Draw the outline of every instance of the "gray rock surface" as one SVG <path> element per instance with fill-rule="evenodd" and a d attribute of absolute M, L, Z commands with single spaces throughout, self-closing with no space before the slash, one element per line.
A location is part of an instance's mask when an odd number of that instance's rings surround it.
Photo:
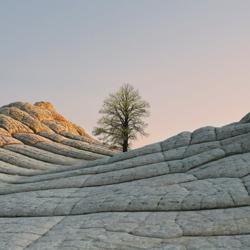
<path fill-rule="evenodd" d="M 0 249 L 33 249 L 56 249 L 61 250 L 82 249 L 99 250 L 106 249 L 125 250 L 129 249 L 166 250 L 250 250 L 250 121 L 248 115 L 240 121 L 220 128 L 206 127 L 198 129 L 193 132 L 185 132 L 158 143 L 124 153 L 116 153 L 93 139 L 77 126 L 58 115 L 51 104 L 41 103 L 34 106 L 23 103 L 14 103 L 0 109 L 0 170 Z"/>

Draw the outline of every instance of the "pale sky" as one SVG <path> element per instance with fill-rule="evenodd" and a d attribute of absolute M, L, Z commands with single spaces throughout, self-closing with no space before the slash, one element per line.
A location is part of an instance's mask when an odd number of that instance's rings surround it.
<path fill-rule="evenodd" d="M 151 115 L 148 120 L 149 126 L 147 131 L 151 136 L 138 140 L 134 145 L 135 147 L 165 139 L 184 130 L 191 131 L 199 127 L 209 125 L 219 126 L 236 121 L 250 111 L 250 1 L 246 0 L 104 0 L 39 0 L 0 0 L 0 106 L 16 101 L 34 102 L 42 100 L 52 102 L 59 112 L 91 133 L 99 117 L 98 111 L 101 107 L 103 100 L 110 92 L 114 92 L 125 82 L 131 83 L 151 105 Z"/>

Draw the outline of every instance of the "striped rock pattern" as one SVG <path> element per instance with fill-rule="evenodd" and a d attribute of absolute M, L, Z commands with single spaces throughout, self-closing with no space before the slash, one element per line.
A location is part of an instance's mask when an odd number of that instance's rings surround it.
<path fill-rule="evenodd" d="M 108 249 L 125 250 L 129 249 L 168 250 L 246 250 L 250 248 L 250 114 L 245 116 L 241 121 L 220 128 L 206 127 L 198 129 L 193 132 L 184 132 L 166 140 L 124 153 L 119 153 L 111 156 L 114 152 L 100 144 L 73 126 L 65 128 L 65 123 L 59 123 L 48 116 L 45 121 L 29 105 L 17 103 L 3 109 L 0 125 L 3 137 L 0 152 L 1 161 L 0 166 L 0 249 L 58 249 L 62 250 L 81 249 L 91 250 Z M 17 118 L 16 109 L 21 109 L 24 113 Z M 41 105 L 47 109 L 54 109 L 47 105 Z M 13 128 L 10 124 L 10 119 L 14 119 Z M 36 124 L 34 117 L 41 122 Z M 5 111 L 13 107 L 14 111 Z"/>
<path fill-rule="evenodd" d="M 51 103 L 41 102 L 32 105 L 28 103 L 16 102 L 0 108 L 0 180 L 4 181 L 7 180 L 16 179 L 40 173 L 44 171 L 55 169 L 62 169 L 62 166 L 68 166 L 86 163 L 90 161 L 105 157 L 109 157 L 115 153 L 100 143 L 89 135 L 80 127 L 67 120 L 56 111 Z"/>

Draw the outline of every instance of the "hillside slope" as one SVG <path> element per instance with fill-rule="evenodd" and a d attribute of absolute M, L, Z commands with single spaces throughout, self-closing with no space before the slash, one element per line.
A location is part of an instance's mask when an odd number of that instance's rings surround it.
<path fill-rule="evenodd" d="M 45 102 L 40 102 L 33 105 L 28 103 L 16 102 L 0 108 L 0 180 L 9 180 L 29 175 L 37 174 L 44 171 L 58 168 L 62 169 L 62 165 L 71 165 L 82 164 L 89 161 L 98 159 L 104 156 L 112 156 L 114 152 L 100 143 L 89 135 L 80 127 L 74 124 L 66 119 L 56 111 L 52 104 Z M 13 176 L 16 172 L 19 176 Z"/>
<path fill-rule="evenodd" d="M 31 131 L 28 137 L 33 139 L 27 139 L 27 130 L 16 134 L 12 138 L 32 146 L 21 144 L 3 145 L 0 152 L 2 158 L 1 169 L 0 208 L 0 249 L 58 249 L 62 250 L 77 249 L 121 249 L 175 250 L 250 249 L 250 114 L 240 121 L 220 128 L 206 127 L 198 129 L 193 132 L 184 132 L 161 142 L 146 146 L 142 148 L 89 162 L 80 157 L 69 155 L 78 147 L 72 147 L 73 143 L 79 142 L 75 138 L 69 147 L 69 135 L 59 130 L 51 138 L 48 131 L 36 133 L 43 138 L 49 138 L 49 142 L 45 141 L 32 143 L 36 135 Z M 42 158 L 36 160 L 42 162 L 46 165 L 37 165 L 29 160 L 14 165 L 5 159 L 12 159 L 8 152 L 14 152 L 20 155 L 25 154 L 12 150 L 13 146 L 22 146 L 22 150 L 34 149 L 48 151 L 53 148 L 57 136 L 64 138 L 58 145 L 72 149 L 53 151 L 53 155 L 44 154 L 52 160 L 60 155 L 69 159 L 68 166 L 53 166 Z M 103 149 L 98 143 L 81 132 L 80 138 L 87 138 L 89 145 Z M 106 151 L 93 152 L 100 155 L 110 154 L 110 149 Z M 10 133 L 17 128 L 6 129 L 1 121 L 0 126 Z M 52 130 L 57 131 L 49 122 L 42 122 Z M 84 160 L 81 162 L 75 162 L 75 158 Z M 34 151 L 34 155 L 41 155 Z"/>

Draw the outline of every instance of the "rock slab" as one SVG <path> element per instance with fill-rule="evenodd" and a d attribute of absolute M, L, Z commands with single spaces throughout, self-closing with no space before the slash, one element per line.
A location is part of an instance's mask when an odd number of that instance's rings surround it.
<path fill-rule="evenodd" d="M 240 121 L 218 128 L 210 126 L 198 129 L 193 132 L 184 132 L 163 141 L 124 153 L 117 153 L 93 139 L 77 126 L 69 122 L 55 111 L 54 107 L 48 103 L 38 103 L 34 105 L 19 102 L 11 104 L 0 109 L 0 158 L 0 249 L 18 249 L 23 250 L 48 249 L 69 250 L 73 249 L 100 250 L 104 249 L 127 250 L 145 249 L 150 250 L 250 250 L 250 122 L 248 114 Z"/>

